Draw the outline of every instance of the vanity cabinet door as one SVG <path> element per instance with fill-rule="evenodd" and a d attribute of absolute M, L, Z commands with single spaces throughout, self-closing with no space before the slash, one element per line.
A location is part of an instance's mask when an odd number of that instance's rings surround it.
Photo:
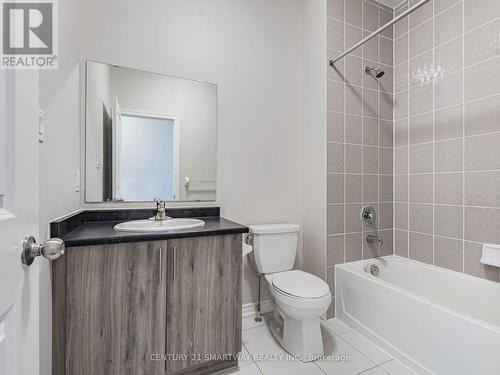
<path fill-rule="evenodd" d="M 113 374 L 128 375 L 153 375 L 165 373 L 165 362 L 151 360 L 151 355 L 156 353 L 165 354 L 165 324 L 166 294 L 165 289 L 166 241 L 157 242 L 131 243 L 73 248 L 65 254 L 67 271 L 66 348 L 65 363 L 66 375 L 109 375 Z"/>
<path fill-rule="evenodd" d="M 235 357 L 241 350 L 241 268 L 242 254 L 241 235 L 229 235 L 168 240 L 167 289 L 167 353 L 172 355 L 172 360 L 167 361 L 167 374 L 175 373 L 204 374 L 223 368 L 236 365 Z"/>

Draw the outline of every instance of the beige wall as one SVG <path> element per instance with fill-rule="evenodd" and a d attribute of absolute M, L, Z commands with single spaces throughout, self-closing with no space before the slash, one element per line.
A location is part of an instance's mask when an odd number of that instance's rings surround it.
<path fill-rule="evenodd" d="M 454 270 L 493 280 L 499 281 L 499 269 L 479 264 L 482 243 L 500 243 L 500 202 L 498 193 L 500 177 L 500 59 L 498 54 L 500 3 L 496 1 L 455 1 L 433 0 L 405 21 L 396 25 L 395 56 L 395 242 L 396 254 Z M 396 12 L 401 13 L 409 6 L 406 2 Z"/>
<path fill-rule="evenodd" d="M 334 294 L 334 264 L 393 254 L 393 229 L 392 160 L 393 116 L 392 29 L 389 29 L 336 63 L 334 68 L 328 67 L 328 91 L 327 152 L 327 254 L 325 264 L 328 282 Z M 372 2 L 360 0 L 329 0 L 328 5 L 328 34 L 327 43 L 329 59 L 335 57 L 392 18 L 392 9 L 376 5 Z M 360 219 L 361 208 L 368 205 L 374 207 L 377 214 L 377 222 L 373 225 L 364 225 Z M 365 74 L 366 65 L 380 67 L 386 74 L 378 80 Z M 382 246 L 369 245 L 364 238 L 370 233 L 378 235 L 385 241 Z M 328 314 L 333 316 L 333 303 Z"/>
<path fill-rule="evenodd" d="M 302 205 L 303 265 L 305 271 L 312 273 L 326 280 L 326 204 L 326 125 L 327 121 L 326 100 L 326 90 L 327 84 L 325 77 L 327 72 L 326 51 L 326 0 L 311 0 L 304 3 L 304 91 L 303 130 L 302 134 L 303 150 L 303 182 Z"/>
<path fill-rule="evenodd" d="M 39 145 L 39 179 L 40 199 L 39 216 L 40 228 L 38 242 L 45 241 L 48 236 L 48 223 L 53 219 L 76 210 L 80 207 L 80 194 L 75 191 L 75 171 L 80 169 L 80 91 L 79 80 L 80 72 L 79 37 L 78 24 L 79 20 L 78 1 L 74 0 L 66 0 L 59 3 L 59 28 L 60 32 L 59 49 L 59 69 L 51 71 L 43 70 L 39 73 L 40 83 L 39 88 L 40 106 L 45 112 L 44 120 L 45 134 L 45 142 Z M 39 258 L 40 277 L 39 281 L 40 307 L 39 317 L 40 321 L 40 375 L 51 375 L 51 335 L 52 331 L 51 312 L 51 293 L 50 266 L 48 261 Z"/>

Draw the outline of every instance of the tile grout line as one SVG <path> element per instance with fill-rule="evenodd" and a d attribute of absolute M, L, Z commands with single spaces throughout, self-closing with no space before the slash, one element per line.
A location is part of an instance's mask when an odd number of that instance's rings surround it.
<path fill-rule="evenodd" d="M 462 243 L 462 272 L 465 273 L 465 241 L 466 233 L 465 235 L 466 211 L 465 207 L 466 203 L 466 172 L 464 172 L 462 176 Z M 466 166 L 466 133 L 465 124 L 466 114 L 465 107 L 466 109 L 465 98 L 465 69 L 462 72 L 462 82 L 463 86 L 462 97 L 463 104 L 462 109 L 462 137 L 463 135 L 462 144 L 462 169 L 466 169 L 465 164 Z M 464 34 L 462 41 L 462 54 L 463 66 L 465 67 L 465 16 L 465 2 L 462 1 L 462 26 Z"/>
<path fill-rule="evenodd" d="M 364 146 L 362 146 L 361 151 L 361 194 L 362 208 L 365 205 L 364 198 L 365 200 L 364 183 L 365 178 L 364 173 Z M 364 87 L 361 91 L 361 104 L 362 121 L 361 123 L 362 143 L 364 143 L 364 113 L 365 115 L 364 100 L 365 90 Z M 362 234 L 361 245 L 361 259 L 365 259 L 364 258 L 365 245 L 363 239 L 363 234 Z M 364 18 L 365 18 L 363 1 L 362 3 L 361 16 L 361 23 L 364 27 Z M 365 56 L 365 45 L 363 45 L 361 52 L 362 59 L 364 60 Z M 361 223 L 361 229 L 362 233 L 364 232 L 364 225 L 365 224 Z M 377 46 L 377 56 L 379 55 L 378 44 Z M 364 37 L 363 31 L 362 33 L 361 37 Z"/>
<path fill-rule="evenodd" d="M 436 186 L 435 172 L 436 170 L 436 154 L 435 131 L 435 121 L 436 99 L 436 79 L 432 79 L 432 84 L 432 140 L 433 138 L 432 147 L 432 154 L 433 161 L 432 180 L 433 188 L 432 209 L 433 231 L 432 235 L 433 237 L 432 241 L 433 245 L 432 254 L 433 258 L 432 260 L 432 264 L 435 265 L 436 255 L 436 240 L 435 236 L 436 230 L 436 217 L 435 208 Z M 434 74 L 436 43 L 436 20 L 435 1 L 431 4 L 433 8 L 432 13 L 433 33 L 432 38 L 433 38 L 432 49 L 432 62 L 433 63 L 432 74 L 433 78 L 435 73 Z"/>
<path fill-rule="evenodd" d="M 408 121 L 406 122 L 407 132 L 407 144 L 410 145 L 410 129 L 409 125 L 410 109 L 410 89 L 409 85 L 410 77 L 410 65 L 409 61 L 410 55 L 410 24 L 408 21 L 407 44 L 408 61 L 407 74 L 408 91 L 407 100 L 407 105 Z M 408 199 L 407 208 L 407 216 L 408 229 L 410 226 L 410 177 L 408 172 L 407 180 L 407 201 Z M 410 253 L 410 233 L 408 233 L 407 243 L 407 255 L 409 259 L 411 258 Z M 407 155 L 407 169 L 409 173 L 410 170 L 410 149 L 408 146 Z M 408 5 L 409 7 L 409 0 Z"/>

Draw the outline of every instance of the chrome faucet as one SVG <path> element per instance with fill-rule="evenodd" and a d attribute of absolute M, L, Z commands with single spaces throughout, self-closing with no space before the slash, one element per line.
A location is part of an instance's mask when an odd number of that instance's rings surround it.
<path fill-rule="evenodd" d="M 156 211 L 157 209 L 155 216 L 152 218 L 156 221 L 161 221 L 170 219 L 171 218 L 166 215 L 165 202 L 165 201 L 159 199 L 155 199 L 156 205 L 157 206 Z"/>
<path fill-rule="evenodd" d="M 381 237 L 375 235 L 369 234 L 366 237 L 366 241 L 369 243 L 374 243 L 378 245 L 383 245 L 383 241 Z"/>

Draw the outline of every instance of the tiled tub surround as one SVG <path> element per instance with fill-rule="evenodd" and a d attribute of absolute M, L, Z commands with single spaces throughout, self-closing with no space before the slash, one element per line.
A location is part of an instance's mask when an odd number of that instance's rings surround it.
<path fill-rule="evenodd" d="M 334 265 L 393 253 L 393 64 L 393 32 L 392 27 L 336 63 L 334 68 L 328 67 L 328 85 L 327 164 L 328 173 L 327 186 L 327 256 L 326 273 L 330 289 L 334 292 Z M 367 0 L 328 0 L 328 59 L 333 58 L 391 19 L 393 14 L 391 9 Z M 360 219 L 361 208 L 365 205 L 372 205 L 379 217 L 375 226 L 363 226 Z M 369 233 L 379 234 L 384 241 L 383 247 L 369 246 L 363 238 Z M 367 65 L 385 70 L 385 75 L 378 80 L 364 73 Z M 328 315 L 333 316 L 333 302 Z"/>
<path fill-rule="evenodd" d="M 500 2 L 496 0 L 433 0 L 395 26 L 394 57 L 394 87 L 395 93 L 394 116 L 394 199 L 395 254 L 499 282 L 499 272 L 497 268 L 482 265 L 479 261 L 482 243 L 500 243 Z M 396 15 L 407 9 L 409 3 L 405 3 L 395 10 Z"/>

